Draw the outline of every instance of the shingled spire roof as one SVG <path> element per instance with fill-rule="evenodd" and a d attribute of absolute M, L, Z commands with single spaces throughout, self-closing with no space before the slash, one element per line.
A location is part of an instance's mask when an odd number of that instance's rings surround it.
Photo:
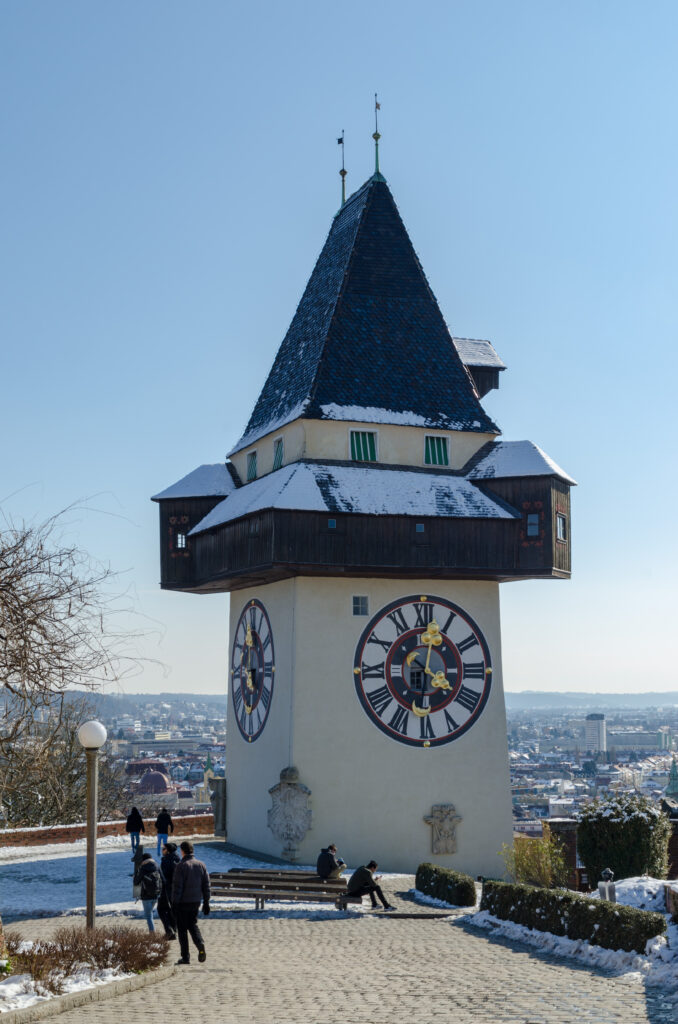
<path fill-rule="evenodd" d="M 335 217 L 327 239 L 243 435 L 233 453 L 298 417 L 410 424 L 437 429 L 499 433 L 498 429 L 482 408 L 413 247 L 385 179 L 377 173 L 346 201 Z"/>

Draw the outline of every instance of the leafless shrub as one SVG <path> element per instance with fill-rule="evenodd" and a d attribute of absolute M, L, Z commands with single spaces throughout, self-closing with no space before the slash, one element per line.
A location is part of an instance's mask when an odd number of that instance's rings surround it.
<path fill-rule="evenodd" d="M 57 930 L 52 939 L 28 942 L 19 931 L 6 932 L 6 943 L 14 974 L 30 973 L 38 993 L 59 995 L 64 990 L 64 979 L 79 969 L 101 970 L 116 969 L 126 973 L 137 973 L 159 967 L 165 962 L 169 951 L 169 943 L 162 934 L 144 932 L 137 928 L 119 925 L 90 929 L 80 926 L 66 926 Z"/>

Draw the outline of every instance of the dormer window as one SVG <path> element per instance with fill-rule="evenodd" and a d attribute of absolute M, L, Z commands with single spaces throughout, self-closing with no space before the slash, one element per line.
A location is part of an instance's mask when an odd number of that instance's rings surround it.
<path fill-rule="evenodd" d="M 448 438 L 444 436 L 432 435 L 425 435 L 425 465 L 449 466 L 449 455 Z"/>
<path fill-rule="evenodd" d="M 186 548 L 187 544 L 187 538 L 185 533 L 179 532 L 176 535 L 176 548 L 180 550 Z"/>
<path fill-rule="evenodd" d="M 282 467 L 284 455 L 284 442 L 282 437 L 281 437 L 274 440 L 273 445 L 273 471 L 280 469 Z"/>
<path fill-rule="evenodd" d="M 249 453 L 247 457 L 247 482 L 254 481 L 257 477 L 257 454 L 256 450 Z"/>
<path fill-rule="evenodd" d="M 376 462 L 377 458 L 376 432 L 351 430 L 350 435 L 350 439 L 351 459 L 364 462 Z"/>

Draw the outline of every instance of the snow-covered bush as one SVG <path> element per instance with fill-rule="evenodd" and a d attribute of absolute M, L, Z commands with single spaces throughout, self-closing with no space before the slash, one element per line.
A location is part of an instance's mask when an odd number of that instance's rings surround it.
<path fill-rule="evenodd" d="M 671 822 L 648 798 L 638 794 L 621 793 L 611 798 L 595 800 L 584 806 L 579 818 L 577 833 L 577 848 L 579 856 L 586 868 L 591 886 L 595 888 L 603 870 L 609 867 L 618 879 L 646 875 L 665 879 L 668 871 L 668 846 L 671 833 Z"/>
<path fill-rule="evenodd" d="M 591 898 L 566 890 L 551 889 L 486 881 L 484 885 L 480 909 L 502 920 L 509 920 L 526 927 L 576 940 L 583 940 L 606 948 L 644 953 L 647 942 L 666 931 L 666 919 L 663 915 Z"/>

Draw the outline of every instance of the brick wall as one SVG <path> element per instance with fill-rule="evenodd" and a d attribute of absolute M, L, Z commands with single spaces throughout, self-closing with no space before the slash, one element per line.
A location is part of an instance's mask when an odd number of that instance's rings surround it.
<path fill-rule="evenodd" d="M 73 825 L 9 830 L 0 830 L 0 847 L 15 846 L 36 846 L 60 843 L 66 843 L 86 837 L 86 823 L 81 823 Z M 214 831 L 214 818 L 212 814 L 200 814 L 198 815 L 185 815 L 173 817 L 175 828 L 175 835 L 182 837 L 193 835 L 212 835 Z M 125 835 L 125 821 L 98 823 L 98 836 Z M 155 839 L 156 834 L 154 826 L 155 818 L 144 819 L 146 832 L 142 834 L 142 844 L 145 838 Z"/>

